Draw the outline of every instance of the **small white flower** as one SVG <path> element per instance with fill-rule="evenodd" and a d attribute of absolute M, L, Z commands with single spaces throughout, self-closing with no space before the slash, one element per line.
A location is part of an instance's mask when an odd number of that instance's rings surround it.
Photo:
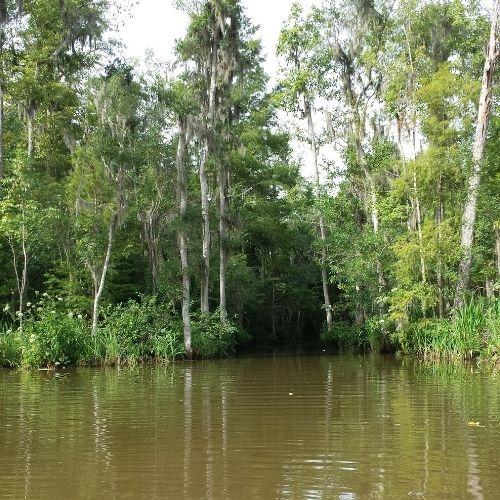
<path fill-rule="evenodd" d="M 31 302 L 27 302 L 26 306 L 27 304 L 27 307 L 31 307 L 32 303 Z"/>
<path fill-rule="evenodd" d="M 51 314 L 55 314 L 57 312 L 55 310 L 51 310 Z"/>
<path fill-rule="evenodd" d="M 59 301 L 63 301 L 63 298 L 62 297 L 58 297 L 57 300 Z"/>
<path fill-rule="evenodd" d="M 45 292 L 41 295 L 43 295 L 43 297 L 48 297 L 48 296 L 47 292 Z"/>
<path fill-rule="evenodd" d="M 74 314 L 71 310 L 68 314 L 69 319 L 70 318 L 73 318 Z"/>
<path fill-rule="evenodd" d="M 79 318 L 77 319 L 81 319 L 84 317 L 80 314 L 79 313 L 77 317 Z"/>

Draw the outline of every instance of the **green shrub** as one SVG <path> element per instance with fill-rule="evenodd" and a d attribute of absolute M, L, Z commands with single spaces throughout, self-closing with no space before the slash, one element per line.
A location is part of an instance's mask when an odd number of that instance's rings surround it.
<path fill-rule="evenodd" d="M 85 361 L 88 357 L 90 345 L 90 334 L 88 326 L 82 316 L 59 310 L 57 303 L 49 298 L 42 302 L 35 313 L 24 321 L 22 331 L 18 332 L 21 345 L 21 362 L 23 366 L 32 367 L 38 367 L 76 365 Z"/>
<path fill-rule="evenodd" d="M 202 314 L 195 315 L 192 322 L 192 342 L 195 353 L 199 356 L 207 358 L 220 357 L 226 356 L 233 352 L 239 337 L 238 329 L 232 323 L 221 324 L 218 311 L 210 315 Z"/>
<path fill-rule="evenodd" d="M 152 357 L 167 359 L 173 359 L 183 356 L 185 352 L 183 347 L 182 328 L 178 326 L 178 321 L 164 303 L 160 305 L 154 297 L 143 297 L 139 302 L 131 300 L 125 304 L 114 306 L 109 306 L 105 312 L 105 318 L 98 331 L 95 341 L 95 359 L 111 365 L 120 364 L 135 364 Z"/>
<path fill-rule="evenodd" d="M 372 350 L 378 352 L 384 347 L 385 341 L 385 336 L 383 327 L 383 322 L 378 318 L 373 318 L 360 325 L 354 325 L 343 322 L 335 322 L 330 331 L 324 328 L 320 336 L 322 341 L 330 343 L 335 343 L 339 348 L 354 351 Z"/>
<path fill-rule="evenodd" d="M 21 363 L 21 340 L 17 331 L 10 329 L 3 329 L 0 333 L 0 367 L 7 368 L 18 367 Z"/>
<path fill-rule="evenodd" d="M 321 332 L 320 337 L 323 342 L 334 343 L 341 349 L 354 350 L 361 350 L 366 347 L 367 341 L 364 330 L 361 326 L 353 325 L 343 322 L 335 322 L 330 330 L 326 330 L 326 326 Z"/>

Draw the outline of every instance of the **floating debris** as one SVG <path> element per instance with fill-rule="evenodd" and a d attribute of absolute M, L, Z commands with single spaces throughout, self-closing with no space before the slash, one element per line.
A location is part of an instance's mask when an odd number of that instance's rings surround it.
<path fill-rule="evenodd" d="M 469 427 L 484 427 L 482 426 L 481 426 L 479 422 L 471 421 L 469 421 L 468 424 Z"/>

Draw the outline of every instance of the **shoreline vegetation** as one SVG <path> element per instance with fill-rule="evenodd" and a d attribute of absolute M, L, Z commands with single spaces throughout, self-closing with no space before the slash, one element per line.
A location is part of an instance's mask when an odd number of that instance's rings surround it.
<path fill-rule="evenodd" d="M 132 366 L 145 363 L 167 362 L 189 358 L 184 345 L 182 321 L 175 313 L 157 302 L 155 298 L 145 297 L 139 302 L 131 301 L 123 305 L 109 307 L 104 314 L 105 318 L 93 336 L 89 321 L 80 314 L 67 311 L 61 301 L 43 297 L 34 311 L 28 314 L 22 329 L 4 329 L 0 334 L 0 368 L 61 368 L 71 366 Z M 388 325 L 373 324 L 357 327 L 346 324 L 337 324 L 329 331 L 325 329 L 320 337 L 322 346 L 345 352 L 393 353 L 399 356 L 409 356 L 426 361 L 469 361 L 478 360 L 495 366 L 500 364 L 500 299 L 490 300 L 467 301 L 453 317 L 445 319 L 430 319 L 410 324 L 398 331 Z M 243 331 L 228 323 L 222 329 L 217 312 L 209 316 L 198 315 L 193 318 L 192 326 L 194 358 L 200 359 L 229 357 L 251 345 L 252 339 Z"/>
<path fill-rule="evenodd" d="M 0 366 L 38 368 L 80 365 L 131 365 L 147 361 L 221 357 L 256 347 L 321 343 L 340 349 L 398 353 L 428 360 L 483 360 L 498 365 L 500 358 L 500 229 L 499 0 L 488 11 L 477 0 L 360 0 L 319 2 L 307 12 L 298 1 L 292 5 L 275 47 L 278 64 L 272 79 L 265 71 L 261 39 L 241 0 L 193 0 L 176 2 L 189 21 L 185 32 L 172 49 L 172 60 L 160 61 L 150 54 L 141 61 L 127 60 L 118 39 L 114 1 L 102 0 L 0 0 Z"/>

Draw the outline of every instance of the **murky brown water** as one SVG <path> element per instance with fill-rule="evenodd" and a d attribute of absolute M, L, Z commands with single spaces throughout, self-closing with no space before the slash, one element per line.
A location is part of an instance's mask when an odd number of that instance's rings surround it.
<path fill-rule="evenodd" d="M 418 495 L 427 498 L 500 498 L 500 379 L 463 367 L 420 367 L 387 358 L 336 356 L 286 356 L 262 358 L 236 359 L 121 370 L 82 370 L 58 373 L 0 372 L 0 498 L 93 498 L 212 498 L 216 499 L 275 498 L 401 498 Z M 468 421 L 478 421 L 482 427 L 469 427 Z"/>

